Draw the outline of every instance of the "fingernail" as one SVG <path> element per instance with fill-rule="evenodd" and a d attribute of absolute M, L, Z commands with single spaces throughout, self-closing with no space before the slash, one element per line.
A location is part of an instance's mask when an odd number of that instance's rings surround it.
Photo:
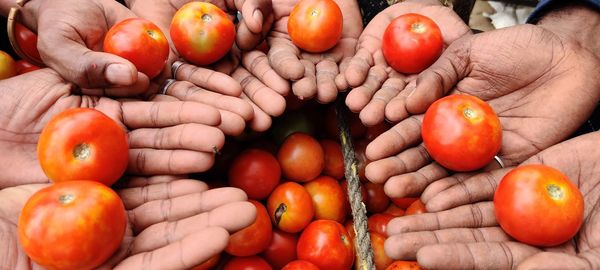
<path fill-rule="evenodd" d="M 106 69 L 105 74 L 106 80 L 112 84 L 124 86 L 130 85 L 134 83 L 136 79 L 132 75 L 130 68 L 126 65 L 122 64 L 110 64 Z"/>
<path fill-rule="evenodd" d="M 261 11 L 258 9 L 256 9 L 253 13 L 253 18 L 258 25 L 259 23 L 260 28 L 262 28 L 263 15 Z"/>

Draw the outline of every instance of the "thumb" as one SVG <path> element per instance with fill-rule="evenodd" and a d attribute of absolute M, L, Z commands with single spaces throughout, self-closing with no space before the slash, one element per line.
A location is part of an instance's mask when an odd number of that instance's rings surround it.
<path fill-rule="evenodd" d="M 406 106 L 407 111 L 412 114 L 419 114 L 424 113 L 433 102 L 449 93 L 459 81 L 468 75 L 468 65 L 470 61 L 470 42 L 465 42 L 457 41 L 447 48 L 437 61 L 431 66 L 419 74 L 416 82 L 416 86 L 412 93 L 407 97 Z"/>
<path fill-rule="evenodd" d="M 582 257 L 571 255 L 565 253 L 549 252 L 542 252 L 528 258 L 520 263 L 517 267 L 518 270 L 533 269 L 589 269 L 593 268 L 593 264 L 589 259 Z"/>

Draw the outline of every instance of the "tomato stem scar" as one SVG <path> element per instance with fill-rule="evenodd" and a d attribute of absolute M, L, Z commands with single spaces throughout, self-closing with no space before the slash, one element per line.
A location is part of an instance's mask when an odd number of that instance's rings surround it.
<path fill-rule="evenodd" d="M 318 9 L 312 9 L 310 13 L 311 16 L 314 17 L 318 16 L 320 12 L 319 11 Z"/>
<path fill-rule="evenodd" d="M 417 33 L 421 34 L 425 32 L 426 32 L 427 28 L 426 27 L 423 23 L 417 22 L 418 23 L 413 23 L 411 26 L 411 31 Z"/>
<path fill-rule="evenodd" d="M 547 189 L 548 194 L 552 199 L 557 200 L 561 199 L 564 197 L 564 193 L 562 189 L 562 188 L 557 185 L 553 184 L 550 184 L 546 186 L 546 191 Z"/>
<path fill-rule="evenodd" d="M 287 205 L 286 207 L 285 203 L 281 203 L 276 209 L 275 213 L 274 214 L 275 221 L 276 225 L 280 225 L 279 224 L 283 215 L 287 210 Z"/>
<path fill-rule="evenodd" d="M 61 205 L 65 205 L 70 203 L 75 200 L 75 195 L 71 194 L 62 194 L 64 195 L 60 195 L 59 198 L 58 198 Z"/>
<path fill-rule="evenodd" d="M 209 14 L 203 14 L 201 17 L 201 18 L 204 22 L 208 23 L 212 21 L 212 16 Z"/>
<path fill-rule="evenodd" d="M 81 143 L 81 144 L 76 145 L 74 149 L 73 150 L 73 155 L 76 159 L 81 160 L 85 160 L 90 157 L 91 153 L 91 149 L 89 145 L 85 143 Z"/>
<path fill-rule="evenodd" d="M 470 108 L 465 108 L 463 111 L 463 115 L 468 119 L 472 119 L 476 117 L 476 114 L 474 110 Z"/>

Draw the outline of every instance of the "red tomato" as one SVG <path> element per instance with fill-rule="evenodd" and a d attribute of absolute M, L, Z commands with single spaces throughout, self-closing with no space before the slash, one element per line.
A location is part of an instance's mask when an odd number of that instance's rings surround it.
<path fill-rule="evenodd" d="M 403 209 L 407 209 L 412 203 L 419 199 L 419 198 L 410 197 L 407 197 L 403 198 L 393 198 L 391 199 L 394 204 Z"/>
<path fill-rule="evenodd" d="M 17 75 L 19 75 L 33 71 L 41 69 L 41 68 L 30 63 L 25 60 L 19 60 L 15 62 L 15 66 Z"/>
<path fill-rule="evenodd" d="M 412 13 L 408 13 L 395 18 L 388 26 L 384 32 L 382 44 L 382 52 L 387 63 L 395 70 L 399 72 L 408 74 L 421 72 L 435 62 L 442 52 L 443 46 L 443 41 L 441 31 L 435 22 L 427 17 L 419 14 Z"/>
<path fill-rule="evenodd" d="M 348 189 L 348 183 L 346 179 L 344 179 L 341 183 L 342 188 L 346 194 L 344 198 L 345 203 L 348 215 L 351 215 L 352 211 L 347 191 Z M 360 189 L 362 198 L 362 202 L 366 205 L 368 196 L 367 191 L 365 187 L 361 182 L 360 185 Z"/>
<path fill-rule="evenodd" d="M 354 261 L 354 249 L 352 241 L 344 226 L 337 222 L 329 220 L 317 220 L 308 225 L 299 238 L 297 249 L 299 259 L 308 261 L 316 265 L 321 269 L 334 270 L 346 270 L 350 268 Z"/>
<path fill-rule="evenodd" d="M 344 177 L 344 162 L 342 150 L 340 144 L 335 141 L 326 139 L 320 141 L 321 146 L 324 151 L 325 163 L 323 171 L 323 174 L 327 175 L 339 180 Z"/>
<path fill-rule="evenodd" d="M 235 257 L 226 263 L 223 270 L 270 270 L 274 269 L 262 258 L 257 256 L 250 256 L 246 257 Z"/>
<path fill-rule="evenodd" d="M 133 63 L 139 72 L 146 74 L 149 78 L 153 78 L 161 73 L 166 63 L 170 51 L 168 42 L 166 37 L 160 29 L 155 24 L 148 20 L 140 18 L 128 18 L 114 25 L 107 33 L 104 40 L 104 51 L 110 53 L 117 55 L 126 59 Z"/>
<path fill-rule="evenodd" d="M 192 268 L 191 270 L 206 270 L 213 269 L 219 263 L 221 255 L 220 256 L 220 253 L 210 258 L 206 261 L 203 263 Z"/>
<path fill-rule="evenodd" d="M 256 218 L 253 224 L 237 232 L 230 236 L 229 243 L 225 250 L 228 253 L 235 256 L 248 256 L 255 255 L 265 250 L 270 244 L 273 236 L 272 227 L 268 213 L 264 206 L 260 203 L 253 200 L 248 200 L 255 206 L 257 211 Z"/>
<path fill-rule="evenodd" d="M 17 44 L 21 50 L 25 55 L 38 61 L 41 63 L 42 61 L 39 52 L 37 48 L 37 42 L 38 38 L 36 34 L 21 24 L 17 22 L 15 25 L 15 39 Z"/>
<path fill-rule="evenodd" d="M 40 136 L 37 147 L 38 158 L 41 166 L 47 177 L 54 182 L 58 182 L 84 179 L 97 181 L 109 186 L 116 182 L 123 175 L 128 163 L 128 145 L 127 136 L 123 128 L 110 118 L 101 112 L 94 109 L 78 108 L 64 111 L 54 116 L 45 127 Z"/>
<path fill-rule="evenodd" d="M 285 232 L 294 233 L 298 232 L 305 228 L 313 218 L 314 214 L 314 209 L 311 197 L 304 187 L 294 182 L 286 182 L 276 187 L 267 200 L 267 208 L 273 224 Z"/>
<path fill-rule="evenodd" d="M 416 214 L 427 213 L 427 210 L 425 206 L 419 198 L 418 200 L 414 201 L 406 210 L 405 215 L 411 215 Z"/>
<path fill-rule="evenodd" d="M 288 33 L 293 43 L 300 48 L 306 51 L 316 53 L 324 52 L 334 47 L 341 37 L 343 28 L 343 15 L 338 5 L 333 0 L 301 0 L 293 8 L 288 19 Z"/>
<path fill-rule="evenodd" d="M 413 261 L 395 261 L 385 270 L 425 270 L 424 268 L 420 267 L 420 266 L 417 262 Z"/>
<path fill-rule="evenodd" d="M 30 258 L 38 264 L 49 269 L 90 269 L 95 268 L 105 262 L 119 247 L 124 236 L 126 225 L 125 209 L 121 200 L 113 190 L 99 183 L 92 181 L 70 181 L 55 184 L 42 189 L 31 196 L 23 208 L 19 218 L 18 230 L 19 240 L 24 250 Z"/>
<path fill-rule="evenodd" d="M 334 178 L 327 176 L 321 176 L 303 185 L 311 197 L 315 211 L 315 219 L 322 219 L 333 220 L 342 223 L 345 219 L 347 212 L 345 205 L 346 192 Z"/>
<path fill-rule="evenodd" d="M 383 212 L 389 205 L 391 200 L 387 196 L 384 191 L 384 187 L 382 184 L 378 184 L 370 182 L 366 182 L 365 185 L 367 192 L 367 205 L 366 203 L 367 210 L 371 213 L 378 213 Z"/>
<path fill-rule="evenodd" d="M 373 250 L 374 259 L 374 263 L 377 270 L 384 270 L 393 263 L 393 260 L 386 255 L 384 248 L 384 243 L 386 239 L 386 236 L 380 234 L 375 232 L 370 232 L 371 246 Z"/>
<path fill-rule="evenodd" d="M 197 65 L 208 65 L 217 61 L 229 52 L 233 45 L 235 38 L 235 28 L 233 23 L 228 17 L 226 13 L 216 6 L 212 4 L 203 2 L 190 2 L 179 9 L 175 14 L 172 20 L 170 28 L 170 35 L 174 45 L 181 56 L 185 59 Z"/>
<path fill-rule="evenodd" d="M 281 269 L 286 264 L 297 259 L 297 254 L 296 250 L 298 239 L 298 235 L 296 234 L 287 233 L 277 229 L 273 229 L 273 237 L 271 243 L 263 253 L 262 255 L 270 264 L 272 266 L 277 269 Z"/>
<path fill-rule="evenodd" d="M 3 51 L 0 51 L 0 80 L 9 78 L 15 76 L 17 73 L 16 65 L 15 62 L 11 56 Z"/>
<path fill-rule="evenodd" d="M 317 266 L 312 263 L 308 261 L 302 260 L 295 260 L 297 261 L 293 261 L 284 266 L 281 270 L 320 270 Z"/>
<path fill-rule="evenodd" d="M 490 163 L 500 149 L 502 141 L 502 130 L 499 118 L 487 103 L 474 96 L 455 94 L 440 99 L 433 103 L 425 114 L 422 125 L 422 137 L 426 148 L 436 162 L 451 170 L 463 172 L 477 170 Z"/>
<path fill-rule="evenodd" d="M 320 175 L 324 167 L 325 160 L 324 156 L 324 152 L 318 141 L 311 136 L 304 133 L 294 133 L 287 137 L 281 146 L 278 153 L 278 160 L 281 166 L 282 172 L 285 178 L 293 181 L 304 182 L 309 181 Z"/>
<path fill-rule="evenodd" d="M 229 170 L 229 185 L 244 190 L 250 199 L 261 200 L 267 198 L 280 181 L 281 170 L 276 158 L 271 153 L 258 149 L 250 149 L 243 152 L 235 158 Z"/>
<path fill-rule="evenodd" d="M 399 217 L 404 215 L 405 214 L 405 210 L 392 203 L 388 207 L 383 213 L 383 214 L 387 214 L 391 215 L 395 217 Z"/>
<path fill-rule="evenodd" d="M 525 165 L 512 170 L 506 174 L 495 191 L 494 202 L 495 212 L 498 222 L 505 232 L 519 241 L 532 245 L 548 247 L 558 245 L 572 238 L 578 231 L 583 222 L 584 206 L 583 196 L 577 187 L 566 176 L 556 169 L 543 165 Z"/>
<path fill-rule="evenodd" d="M 373 214 L 375 215 L 371 215 L 368 219 L 368 228 L 370 232 L 374 232 L 382 235 L 387 237 L 387 226 L 390 221 L 395 218 L 394 216 L 386 214 Z"/>

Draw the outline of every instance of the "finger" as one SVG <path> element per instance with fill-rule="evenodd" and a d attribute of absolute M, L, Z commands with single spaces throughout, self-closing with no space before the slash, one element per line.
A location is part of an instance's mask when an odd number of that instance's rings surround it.
<path fill-rule="evenodd" d="M 249 124 L 251 129 L 258 132 L 263 132 L 267 130 L 271 127 L 272 123 L 272 118 L 259 107 L 252 102 L 245 94 L 242 94 L 242 98 L 243 98 L 249 101 L 252 106 L 254 110 L 254 117 L 250 122 Z"/>
<path fill-rule="evenodd" d="M 237 25 L 236 30 L 236 39 L 235 44 L 242 50 L 247 51 L 255 49 L 263 40 L 264 42 L 264 37 L 267 36 L 272 24 L 274 20 L 273 16 L 268 16 L 264 21 L 262 32 L 254 33 L 250 30 L 245 20 L 240 21 Z"/>
<path fill-rule="evenodd" d="M 341 62 L 339 66 L 339 73 L 335 78 L 335 83 L 339 91 L 345 91 L 349 88 L 349 84 L 347 80 L 346 79 L 345 73 L 350 63 L 351 57 L 345 57 Z"/>
<path fill-rule="evenodd" d="M 224 250 L 228 243 L 229 239 L 229 234 L 225 229 L 218 227 L 209 227 L 190 234 L 180 240 L 158 249 L 137 254 L 127 258 L 114 268 L 117 269 L 149 269 L 153 270 L 180 269 L 189 269 L 200 264 Z"/>
<path fill-rule="evenodd" d="M 152 102 L 134 101 L 132 102 L 125 102 L 122 104 L 123 118 L 123 123 L 131 129 L 144 128 L 164 127 L 177 125 L 187 123 L 193 123 L 214 126 L 219 125 L 221 122 L 219 111 L 212 107 L 201 103 L 193 102 Z"/>
<path fill-rule="evenodd" d="M 358 112 L 362 110 L 371 100 L 376 91 L 380 89 L 382 84 L 388 77 L 386 72 L 384 68 L 380 66 L 375 66 L 368 71 L 368 75 L 366 79 L 362 85 L 358 87 L 351 90 L 346 99 L 346 104 L 352 112 Z"/>
<path fill-rule="evenodd" d="M 386 110 L 387 105 L 393 98 L 397 96 L 404 87 L 405 81 L 399 78 L 388 78 L 383 84 L 379 90 L 375 93 L 370 101 L 361 111 L 359 116 L 362 122 L 367 126 L 372 126 L 380 123 L 385 120 Z"/>
<path fill-rule="evenodd" d="M 157 175 L 159 176 L 143 177 L 129 177 L 124 181 L 124 188 L 131 188 L 148 186 L 150 185 L 170 182 L 172 181 L 185 179 L 187 177 L 184 175 Z"/>
<path fill-rule="evenodd" d="M 352 58 L 349 63 L 347 68 L 344 73 L 346 80 L 351 87 L 357 87 L 363 84 L 368 75 L 369 71 L 374 64 L 374 60 L 372 54 L 367 50 L 361 47 Z"/>
<path fill-rule="evenodd" d="M 216 208 L 208 212 L 203 213 L 183 219 L 174 221 L 168 221 L 152 225 L 140 233 L 133 244 L 132 249 L 132 254 L 149 251 L 163 247 L 178 241 L 188 235 L 208 227 L 220 227 L 226 230 L 230 233 L 237 231 L 249 225 L 254 221 L 256 214 L 256 208 L 250 202 L 234 202 Z"/>
<path fill-rule="evenodd" d="M 173 174 L 185 174 L 205 171 L 211 168 L 214 163 L 214 152 L 200 152 L 185 150 L 161 150 L 144 148 L 142 149 L 130 149 L 129 154 L 129 162 L 127 172 L 131 174 L 146 175 Z M 220 149 L 223 145 L 218 145 L 214 147 Z"/>
<path fill-rule="evenodd" d="M 241 94 L 242 90 L 241 86 L 231 77 L 223 73 L 217 72 L 207 68 L 198 67 L 188 64 L 182 64 L 174 78 L 181 81 L 187 81 L 205 89 L 226 95 L 237 97 Z"/>
<path fill-rule="evenodd" d="M 395 198 L 412 197 L 420 195 L 426 187 L 433 182 L 444 177 L 448 176 L 448 172 L 443 167 L 436 163 L 432 163 L 414 172 L 406 174 L 394 176 L 390 178 L 385 182 L 384 189 L 385 193 L 390 197 Z"/>
<path fill-rule="evenodd" d="M 169 95 L 157 94 L 158 95 L 154 95 L 150 100 L 150 101 L 159 102 L 168 102 L 177 101 L 181 101 L 181 100 L 175 97 Z M 131 101 L 133 101 L 132 99 Z"/>
<path fill-rule="evenodd" d="M 370 143 L 367 147 L 365 153 L 368 159 L 373 161 L 396 155 L 407 148 L 420 142 L 421 138 L 421 128 L 422 116 L 412 116 L 397 124 L 387 131 L 383 133 Z"/>
<path fill-rule="evenodd" d="M 145 186 L 133 187 L 117 190 L 117 193 L 121 198 L 124 204 L 125 208 L 129 210 L 151 201 L 160 201 L 185 195 L 195 193 L 199 193 L 207 190 L 208 186 L 203 182 L 195 180 L 176 180 L 178 177 L 168 176 L 162 176 L 158 177 L 147 178 L 137 177 L 129 181 L 144 181 Z M 150 181 L 155 181 L 157 180 L 161 181 L 166 180 L 167 182 L 153 184 L 149 184 Z"/>
<path fill-rule="evenodd" d="M 406 100 L 409 95 L 414 91 L 416 84 L 414 80 L 407 85 L 401 91 L 397 96 L 393 97 L 385 107 L 385 116 L 389 121 L 393 122 L 397 122 L 401 121 L 405 119 L 411 115 L 407 110 L 406 105 Z"/>
<path fill-rule="evenodd" d="M 220 110 L 221 118 L 222 119 L 221 124 L 217 127 L 225 134 L 231 136 L 235 136 L 239 135 L 244 131 L 245 127 L 245 120 L 238 115 L 228 111 Z"/>
<path fill-rule="evenodd" d="M 194 216 L 206 212 L 210 211 L 224 205 L 235 202 L 243 201 L 247 200 L 247 196 L 242 190 L 235 188 L 219 188 L 206 191 L 189 192 L 185 195 L 174 197 L 170 197 L 160 200 L 154 200 L 143 204 L 128 212 L 128 217 L 133 226 L 134 233 L 138 233 L 152 225 L 167 221 L 172 222 Z"/>
<path fill-rule="evenodd" d="M 150 84 L 149 79 L 145 74 L 138 72 L 137 79 L 133 84 L 128 86 L 99 88 L 94 88 L 90 89 L 86 88 L 81 89 L 81 94 L 85 95 L 96 96 L 126 97 L 130 97 L 140 95 L 147 91 Z"/>
<path fill-rule="evenodd" d="M 495 242 L 506 241 L 510 241 L 510 238 L 498 227 L 493 227 L 489 228 L 462 228 L 433 231 L 411 232 L 390 236 L 385 242 L 385 250 L 387 255 L 391 258 L 399 260 L 415 260 L 417 253 L 422 247 L 436 244 L 457 243 Z"/>
<path fill-rule="evenodd" d="M 417 260 L 420 265 L 427 269 L 514 269 L 519 262 L 534 254 L 539 252 L 539 249 L 516 242 L 483 242 L 479 243 L 458 243 L 433 245 L 423 247 L 417 253 Z"/>
<path fill-rule="evenodd" d="M 400 176 L 404 174 L 414 172 L 423 167 L 431 162 L 429 155 L 425 148 L 421 145 L 416 147 L 410 148 L 390 157 L 370 162 L 365 169 L 365 175 L 370 181 L 381 184 L 392 177 L 396 176 Z"/>
<path fill-rule="evenodd" d="M 339 73 L 337 64 L 335 62 L 328 60 L 323 60 L 316 65 L 316 72 L 317 94 L 317 101 L 324 103 L 329 103 L 333 101 L 337 97 L 338 89 L 335 83 L 335 77 Z"/>
<path fill-rule="evenodd" d="M 204 152 L 212 152 L 215 145 L 223 145 L 224 135 L 222 131 L 215 127 L 198 124 L 183 124 L 164 128 L 141 128 L 128 132 L 129 147 L 134 149 L 139 148 L 168 149 L 183 149 Z M 197 135 L 202 133 L 202 137 Z"/>
<path fill-rule="evenodd" d="M 272 12 L 272 2 L 269 0 L 236 0 L 234 1 L 236 9 L 241 11 L 244 22 L 252 33 L 259 34 L 263 31 L 265 18 L 268 18 Z"/>
<path fill-rule="evenodd" d="M 243 87 L 245 96 L 249 98 L 256 106 L 260 107 L 262 111 L 272 116 L 279 116 L 284 112 L 286 103 L 283 96 L 265 85 L 245 69 L 243 68 L 238 68 L 232 75 Z"/>
<path fill-rule="evenodd" d="M 244 54 L 242 57 L 243 64 L 245 68 L 269 88 L 284 96 L 288 94 L 290 90 L 290 85 L 289 81 L 283 78 L 276 73 L 272 68 L 269 63 L 267 56 L 263 52 L 255 50 Z"/>
<path fill-rule="evenodd" d="M 455 228 L 475 228 L 497 226 L 494 210 L 493 201 L 466 205 L 445 211 L 424 213 L 417 215 L 412 215 L 404 216 L 394 219 L 388 223 L 387 229 L 388 235 L 399 235 L 408 232 L 441 230 Z"/>
<path fill-rule="evenodd" d="M 570 254 L 554 252 L 540 252 L 530 257 L 519 263 L 517 269 L 521 270 L 532 269 L 580 269 L 593 269 L 592 262 L 595 262 L 597 267 L 598 259 L 597 255 L 593 255 L 589 258 L 580 254 L 576 256 Z"/>
<path fill-rule="evenodd" d="M 317 89 L 315 69 L 315 65 L 309 61 L 305 60 L 300 60 L 305 69 L 304 77 L 297 81 L 292 84 L 292 90 L 294 94 L 301 100 L 310 99 L 317 94 Z"/>
<path fill-rule="evenodd" d="M 293 80 L 299 80 L 305 75 L 305 68 L 299 59 L 300 52 L 298 48 L 292 44 L 290 40 L 283 38 L 270 38 L 269 40 L 270 48 L 268 54 L 269 61 L 274 70 L 281 76 L 286 79 Z"/>

